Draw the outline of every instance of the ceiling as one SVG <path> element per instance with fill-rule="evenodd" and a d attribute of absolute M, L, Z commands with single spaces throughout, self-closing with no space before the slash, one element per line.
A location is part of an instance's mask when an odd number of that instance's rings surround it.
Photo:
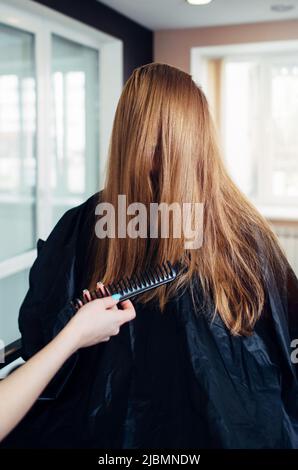
<path fill-rule="evenodd" d="M 276 21 L 292 19 L 298 19 L 298 0 L 213 0 L 209 5 L 201 6 L 188 5 L 185 0 L 98 0 L 105 4 L 141 24 L 153 30 L 210 26 L 232 24 L 250 23 L 268 21 Z M 293 9 L 289 11 L 277 12 L 271 10 L 271 5 L 294 5 Z"/>

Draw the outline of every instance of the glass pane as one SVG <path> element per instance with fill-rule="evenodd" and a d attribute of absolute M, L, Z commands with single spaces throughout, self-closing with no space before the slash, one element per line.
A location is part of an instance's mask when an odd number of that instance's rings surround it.
<path fill-rule="evenodd" d="M 29 284 L 28 282 L 29 270 L 25 270 L 11 276 L 1 279 L 0 280 L 0 294 L 1 304 L 0 327 L 0 338 L 6 346 L 20 337 L 18 326 L 18 315 L 20 306 L 28 289 Z"/>
<path fill-rule="evenodd" d="M 260 152 L 260 148 L 258 140 L 258 130 L 260 127 L 259 100 L 259 68 L 256 62 L 226 62 L 224 72 L 224 96 L 225 100 L 224 117 L 224 127 L 225 153 L 227 165 L 230 173 L 232 177 L 241 190 L 249 196 L 256 197 L 257 193 L 258 178 L 257 171 L 257 159 Z"/>
<path fill-rule="evenodd" d="M 33 248 L 35 243 L 35 199 L 36 177 L 36 89 L 34 55 L 34 35 L 0 24 L 0 162 L 0 261 L 21 253 Z"/>
<path fill-rule="evenodd" d="M 298 197 L 298 134 L 297 130 L 298 114 L 298 59 L 296 64 L 290 62 L 271 66 L 271 72 L 272 92 L 271 96 L 272 118 L 272 142 L 273 166 L 273 192 L 275 196 Z"/>
<path fill-rule="evenodd" d="M 53 167 L 52 165 L 51 183 L 53 198 L 53 224 L 59 218 L 66 209 L 84 200 L 98 190 L 99 161 L 98 163 L 99 133 L 98 105 L 99 101 L 99 78 L 98 74 L 99 60 L 98 51 L 55 35 L 52 35 L 52 138 L 51 147 Z"/>

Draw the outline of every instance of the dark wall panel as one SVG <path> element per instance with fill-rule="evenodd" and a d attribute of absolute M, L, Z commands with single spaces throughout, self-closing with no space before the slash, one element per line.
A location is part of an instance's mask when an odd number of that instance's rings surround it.
<path fill-rule="evenodd" d="M 75 19 L 104 32 L 112 35 L 123 40 L 124 52 L 124 82 L 128 79 L 134 68 L 153 61 L 153 32 L 103 4 L 95 0 L 33 0 L 37 2 Z"/>

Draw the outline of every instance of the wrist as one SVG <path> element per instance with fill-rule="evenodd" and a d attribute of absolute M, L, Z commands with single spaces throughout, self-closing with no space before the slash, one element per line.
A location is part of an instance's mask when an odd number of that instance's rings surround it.
<path fill-rule="evenodd" d="M 74 323 L 73 318 L 61 331 L 57 337 L 63 346 L 65 352 L 68 357 L 78 350 L 80 346 L 80 336 L 79 336 L 77 328 L 74 328 Z"/>

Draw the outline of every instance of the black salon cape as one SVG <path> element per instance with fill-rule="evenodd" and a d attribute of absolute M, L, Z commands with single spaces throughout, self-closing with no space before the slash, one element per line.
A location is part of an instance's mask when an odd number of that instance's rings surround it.
<path fill-rule="evenodd" d="M 121 328 L 120 334 L 99 345 L 80 350 L 70 358 L 44 393 L 43 398 L 53 399 L 39 401 L 21 424 L 3 444 L 8 447 L 135 448 L 298 448 L 298 400 L 297 367 L 291 360 L 291 340 L 298 338 L 298 283 L 290 268 L 286 279 L 269 278 L 266 308 L 251 337 L 236 337 L 231 335 L 218 315 L 212 323 L 207 306 L 199 313 L 194 310 L 188 290 L 170 302 L 163 314 L 152 302 L 144 306 L 136 303 L 137 318 Z M 23 356 L 26 360 L 50 341 L 63 327 L 74 313 L 68 302 L 83 290 L 87 248 L 94 225 L 94 207 L 97 202 L 97 194 L 81 205 L 68 211 L 60 220 L 45 243 L 39 242 L 38 256 L 30 272 L 30 288 L 20 309 L 19 322 L 23 345 Z M 261 262 L 266 263 L 266 255 Z"/>

